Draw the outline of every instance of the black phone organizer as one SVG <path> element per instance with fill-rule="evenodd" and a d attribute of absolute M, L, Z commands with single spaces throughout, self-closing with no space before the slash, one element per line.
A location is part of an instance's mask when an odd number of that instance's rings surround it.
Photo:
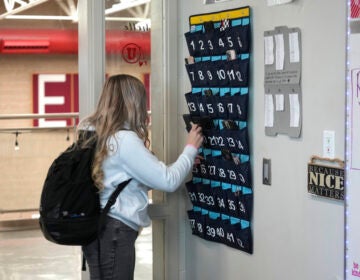
<path fill-rule="evenodd" d="M 253 197 L 248 126 L 248 118 L 250 55 L 251 48 L 250 10 L 249 6 L 236 9 L 228 10 L 213 13 L 194 15 L 189 17 L 190 31 L 185 33 L 185 37 L 190 56 L 185 59 L 185 65 L 191 85 L 191 91 L 184 94 L 189 112 L 183 116 L 188 131 L 191 127 L 190 122 L 198 124 L 203 128 L 204 142 L 199 151 L 202 159 L 193 167 L 192 180 L 186 183 L 187 192 L 193 207 L 187 212 L 193 234 L 206 240 L 221 243 L 236 249 L 252 254 L 253 249 L 251 223 L 253 204 Z"/>

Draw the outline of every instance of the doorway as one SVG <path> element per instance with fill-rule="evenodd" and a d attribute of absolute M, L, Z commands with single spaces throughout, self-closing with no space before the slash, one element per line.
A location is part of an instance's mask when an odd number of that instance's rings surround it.
<path fill-rule="evenodd" d="M 46 259 L 51 260 L 55 250 L 51 244 L 43 244 L 37 226 L 37 214 L 39 197 L 46 170 L 53 158 L 73 141 L 73 128 L 77 122 L 72 114 L 78 114 L 79 100 L 75 97 L 78 90 L 78 50 L 74 48 L 73 40 L 77 40 L 78 27 L 76 14 L 78 1 L 74 0 L 52 1 L 5 1 L 0 1 L 0 38 L 8 38 L 8 45 L 3 44 L 0 56 L 2 71 L 0 114 L 5 118 L 0 118 L 2 132 L 0 140 L 3 144 L 1 154 L 7 159 L 3 169 L 5 176 L 0 180 L 1 204 L 1 224 L 8 229 L 1 232 L 3 260 L 18 262 L 19 257 L 8 258 L 9 251 L 17 252 L 7 245 L 12 245 L 27 250 L 33 257 L 37 247 L 43 256 L 45 252 L 52 254 Z M 132 1 L 133 6 L 121 5 L 120 1 L 106 1 L 105 6 L 106 31 L 108 35 L 106 41 L 106 74 L 111 74 L 118 71 L 135 73 L 147 85 L 149 98 L 156 94 L 156 98 L 148 99 L 156 103 L 157 112 L 151 112 L 151 102 L 148 103 L 152 119 L 151 131 L 156 130 L 156 138 L 152 137 L 153 149 L 159 157 L 165 160 L 170 158 L 164 150 L 167 144 L 164 144 L 163 105 L 164 77 L 155 82 L 150 72 L 151 55 L 150 42 L 152 28 L 160 30 L 158 40 L 163 38 L 162 25 L 163 1 Z M 169 207 L 166 196 L 162 193 L 150 193 L 152 204 L 151 210 L 152 216 L 156 219 L 151 227 L 143 231 L 137 243 L 138 264 L 136 269 L 137 279 L 141 280 L 150 279 L 164 279 L 165 272 L 164 255 L 166 250 L 164 229 Z M 64 98 L 65 102 L 70 99 L 69 106 L 60 112 L 70 113 L 71 116 L 63 116 L 64 126 L 47 123 L 47 127 L 41 127 L 37 121 L 40 113 L 48 114 L 53 112 L 34 107 L 34 99 L 39 92 L 34 83 L 49 74 L 56 78 L 60 77 L 65 81 L 58 81 L 54 92 L 70 92 Z M 80 274 L 81 261 L 79 250 L 64 247 L 60 258 L 73 257 L 74 270 L 70 273 Z M 19 38 L 30 38 L 35 34 L 38 41 L 26 40 L 14 41 L 12 36 L 15 32 Z M 162 71 L 162 57 L 154 68 Z M 9 277 L 10 270 L 4 270 L 4 279 Z M 60 35 L 62 39 L 71 40 L 62 43 L 56 40 Z M 51 273 L 40 272 L 51 280 Z M 149 19 L 155 19 L 155 27 L 151 26 Z M 32 279 L 37 277 L 27 271 L 27 275 Z M 159 48 L 157 56 L 164 56 Z M 139 21 L 144 21 L 144 25 L 136 25 Z M 26 166 L 36 167 L 35 171 Z M 29 242 L 30 247 L 26 247 L 26 241 Z M 11 268 L 11 264 L 7 263 L 6 267 Z M 126 41 L 118 40 L 122 36 Z M 14 266 L 14 272 L 20 270 Z M 73 274 L 68 279 L 75 279 Z M 23 189 L 15 188 L 23 185 Z M 20 259 L 25 264 L 27 260 Z M 162 46 L 161 40 L 157 45 Z M 43 40 L 44 36 L 50 40 Z"/>

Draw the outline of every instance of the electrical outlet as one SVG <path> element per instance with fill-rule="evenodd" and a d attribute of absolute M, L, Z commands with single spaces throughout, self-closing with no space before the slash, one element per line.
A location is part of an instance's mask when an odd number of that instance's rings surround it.
<path fill-rule="evenodd" d="M 323 132 L 323 157 L 328 158 L 334 158 L 335 156 L 335 131 L 327 131 L 327 130 Z"/>

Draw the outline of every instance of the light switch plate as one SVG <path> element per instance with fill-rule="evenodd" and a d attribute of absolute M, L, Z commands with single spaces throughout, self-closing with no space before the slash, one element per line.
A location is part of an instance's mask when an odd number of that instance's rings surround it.
<path fill-rule="evenodd" d="M 332 131 L 326 130 L 324 131 L 323 132 L 323 157 L 333 159 L 335 156 L 335 131 Z"/>
<path fill-rule="evenodd" d="M 263 184 L 266 185 L 271 185 L 271 160 L 269 159 L 263 158 Z"/>

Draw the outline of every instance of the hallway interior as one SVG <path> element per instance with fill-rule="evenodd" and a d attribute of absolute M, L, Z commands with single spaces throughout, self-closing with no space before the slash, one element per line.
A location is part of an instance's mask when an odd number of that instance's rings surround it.
<path fill-rule="evenodd" d="M 81 265 L 82 259 L 79 247 L 67 246 L 62 246 L 51 243 L 44 238 L 39 228 L 33 226 L 22 229 L 0 231 L 0 279 L 5 280 L 81 280 Z M 135 280 L 148 280 L 152 279 L 152 232 L 151 227 L 144 229 L 138 238 L 136 244 L 136 250 L 137 258 L 135 272 Z"/>

